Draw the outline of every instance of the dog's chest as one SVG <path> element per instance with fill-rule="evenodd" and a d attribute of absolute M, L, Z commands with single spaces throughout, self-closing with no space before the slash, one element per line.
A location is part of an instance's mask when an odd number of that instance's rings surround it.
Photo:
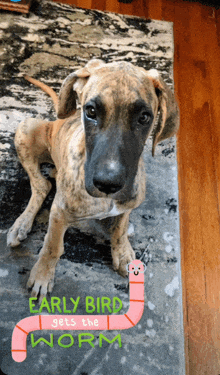
<path fill-rule="evenodd" d="M 113 202 L 113 204 L 112 208 L 108 211 L 103 210 L 103 211 L 95 213 L 96 214 L 84 217 L 84 219 L 96 219 L 101 220 L 110 217 L 118 216 L 119 215 L 126 212 L 128 210 L 125 208 L 118 208 L 115 202 Z"/>

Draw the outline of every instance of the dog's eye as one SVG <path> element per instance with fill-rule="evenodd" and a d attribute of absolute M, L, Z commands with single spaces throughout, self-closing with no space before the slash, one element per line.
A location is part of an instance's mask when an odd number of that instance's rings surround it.
<path fill-rule="evenodd" d="M 139 118 L 138 121 L 141 125 L 145 125 L 146 124 L 150 121 L 151 117 L 149 113 L 147 112 L 143 112 Z"/>
<path fill-rule="evenodd" d="M 97 116 L 96 111 L 96 110 L 93 106 L 89 106 L 85 109 L 85 113 L 87 117 L 88 118 L 94 120 L 95 120 Z"/>

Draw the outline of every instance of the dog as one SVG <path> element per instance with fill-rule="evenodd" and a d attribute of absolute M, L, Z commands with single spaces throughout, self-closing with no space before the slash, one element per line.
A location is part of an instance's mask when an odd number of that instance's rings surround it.
<path fill-rule="evenodd" d="M 63 238 L 67 228 L 84 219 L 98 219 L 108 230 L 110 235 L 111 251 L 113 262 L 113 268 L 123 276 L 127 274 L 126 266 L 136 257 L 129 241 L 127 232 L 130 212 L 145 200 L 145 172 L 142 154 L 146 140 L 153 130 L 153 141 L 152 154 L 154 154 L 157 143 L 176 134 L 179 124 L 179 111 L 175 96 L 155 69 L 147 71 L 128 62 L 118 62 L 106 63 L 101 60 L 93 59 L 80 69 L 72 73 L 64 80 L 58 97 L 50 87 L 30 77 L 25 78 L 42 89 L 52 97 L 59 118 L 53 122 L 30 118 L 19 124 L 15 137 L 15 145 L 19 159 L 29 176 L 32 194 L 27 207 L 8 231 L 7 244 L 12 247 L 18 246 L 31 230 L 34 219 L 44 200 L 51 188 L 51 183 L 43 177 L 40 171 L 40 164 L 44 162 L 54 163 L 56 170 L 56 194 L 51 207 L 48 230 L 38 259 L 31 271 L 27 286 L 32 292 L 32 298 L 37 296 L 41 299 L 51 292 L 54 284 L 55 267 L 64 250 Z M 81 109 L 77 109 L 77 101 L 81 105 Z"/>

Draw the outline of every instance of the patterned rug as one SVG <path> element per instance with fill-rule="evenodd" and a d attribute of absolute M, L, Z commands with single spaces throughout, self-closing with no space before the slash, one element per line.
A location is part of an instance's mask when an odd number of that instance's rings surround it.
<path fill-rule="evenodd" d="M 31 374 L 43 374 L 93 375 L 128 374 L 171 375 L 184 374 L 184 357 L 182 323 L 182 297 L 180 267 L 177 169 L 175 139 L 166 140 L 157 146 L 154 159 L 151 155 L 152 139 L 148 140 L 144 151 L 147 179 L 147 193 L 145 202 L 131 214 L 130 220 L 134 227 L 134 236 L 130 239 L 137 258 L 142 260 L 147 266 L 145 286 L 145 309 L 141 320 L 134 328 L 123 331 L 110 331 L 104 334 L 111 340 L 120 332 L 122 348 L 116 342 L 98 347 L 98 331 L 91 332 L 95 335 L 94 347 L 86 343 L 80 348 L 77 341 L 78 333 L 71 331 L 75 341 L 73 347 L 63 348 L 57 344 L 62 332 L 54 332 L 54 348 L 44 344 L 32 347 L 29 337 L 27 359 L 20 364 L 13 361 L 10 351 L 12 331 L 17 322 L 29 315 L 29 294 L 25 287 L 30 270 L 35 262 L 46 232 L 50 207 L 55 193 L 54 181 L 53 188 L 36 218 L 32 232 L 18 249 L 6 248 L 6 232 L 26 206 L 30 196 L 30 187 L 27 175 L 18 161 L 13 143 L 14 133 L 20 121 L 28 117 L 35 117 L 54 120 L 56 117 L 51 99 L 39 89 L 30 84 L 21 77 L 24 72 L 45 83 L 58 92 L 65 77 L 92 58 L 101 58 L 106 62 L 126 60 L 146 69 L 156 68 L 169 86 L 173 87 L 173 32 L 171 23 L 96 11 L 79 9 L 67 5 L 40 0 L 35 0 L 32 5 L 29 17 L 4 11 L 0 15 L 0 33 L 2 41 L 0 48 L 1 75 L 0 124 L 0 269 L 1 294 L 0 315 L 1 343 L 0 368 L 6 374 Z M 68 230 L 65 236 L 65 252 L 57 267 L 53 296 L 71 298 L 91 296 L 95 298 L 103 296 L 120 298 L 123 304 L 122 314 L 126 312 L 129 304 L 128 279 L 124 279 L 112 270 L 109 242 L 100 235 L 100 239 L 91 234 L 92 226 Z M 44 164 L 41 172 L 50 179 L 50 165 Z M 86 314 L 83 303 L 78 309 L 77 314 Z M 35 333 L 35 341 L 43 335 Z M 49 332 L 44 337 L 49 341 Z"/>

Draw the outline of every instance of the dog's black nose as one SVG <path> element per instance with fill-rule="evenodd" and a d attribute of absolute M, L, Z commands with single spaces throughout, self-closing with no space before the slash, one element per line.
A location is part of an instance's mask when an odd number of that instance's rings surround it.
<path fill-rule="evenodd" d="M 120 190 L 124 186 L 121 184 L 111 184 L 102 182 L 96 179 L 95 178 L 94 183 L 95 187 L 100 191 L 108 195 L 109 194 L 111 194 L 115 193 Z"/>
<path fill-rule="evenodd" d="M 123 188 L 125 180 L 125 172 L 123 166 L 116 162 L 110 162 L 107 164 L 103 165 L 98 168 L 94 176 L 93 181 L 94 186 L 100 191 L 106 194 L 112 194 L 117 192 Z"/>

